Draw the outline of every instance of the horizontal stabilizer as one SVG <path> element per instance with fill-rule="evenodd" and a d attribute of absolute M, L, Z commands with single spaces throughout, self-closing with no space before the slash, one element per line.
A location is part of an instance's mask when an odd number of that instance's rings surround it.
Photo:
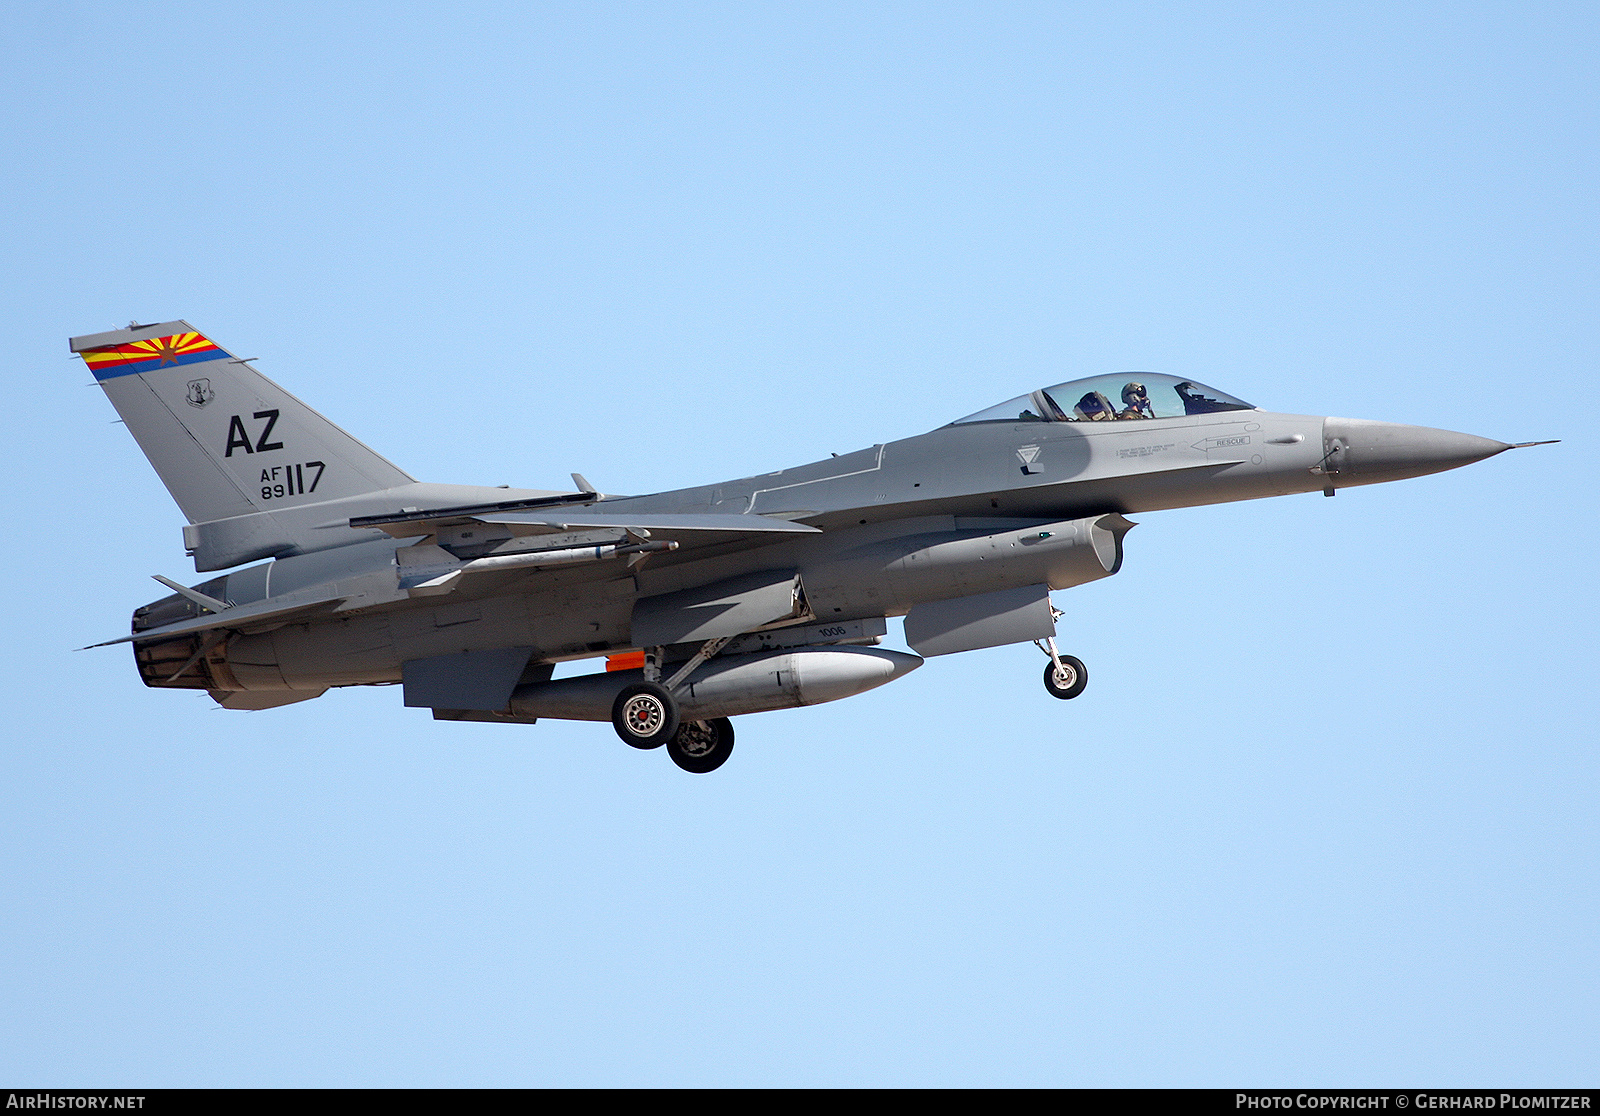
<path fill-rule="evenodd" d="M 91 645 L 83 649 L 113 645 L 127 642 L 156 640 L 220 629 L 237 629 L 243 631 L 273 627 L 289 621 L 332 610 L 344 601 L 345 597 L 332 597 L 308 602 L 303 600 L 291 603 L 272 598 L 229 608 L 209 615 L 147 629 L 128 636 Z"/>

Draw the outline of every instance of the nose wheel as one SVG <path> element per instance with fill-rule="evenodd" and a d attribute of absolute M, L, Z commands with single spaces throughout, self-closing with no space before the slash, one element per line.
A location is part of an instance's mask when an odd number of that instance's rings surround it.
<path fill-rule="evenodd" d="M 1087 671 L 1081 660 L 1069 655 L 1061 655 L 1058 662 L 1054 661 L 1046 665 L 1044 673 L 1044 686 L 1053 697 L 1064 700 L 1077 697 L 1085 690 L 1088 680 Z"/>
<path fill-rule="evenodd" d="M 1074 656 L 1060 654 L 1053 637 L 1037 644 L 1051 659 L 1046 666 L 1043 678 L 1045 687 L 1052 696 L 1064 700 L 1072 699 L 1082 694 L 1088 683 L 1087 669 L 1081 660 Z"/>

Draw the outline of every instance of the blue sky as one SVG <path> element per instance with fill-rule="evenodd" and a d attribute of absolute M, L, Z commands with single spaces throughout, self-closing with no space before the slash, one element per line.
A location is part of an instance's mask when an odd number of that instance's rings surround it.
<path fill-rule="evenodd" d="M 36 1085 L 1593 1085 L 1598 1059 L 1595 493 L 1597 15 L 1592 5 L 978 4 L 120 5 L 24 2 L 0 26 L 0 260 L 12 339 L 5 362 L 12 541 L 6 566 L 6 772 L 0 804 L 0 1079 Z M 224 713 L 202 696 L 145 690 L 124 649 L 71 650 L 122 633 L 132 608 L 162 594 L 149 574 L 186 577 L 178 511 L 65 344 L 69 335 L 184 317 L 424 480 L 559 488 L 576 469 L 610 492 L 644 492 L 763 472 L 923 431 L 1041 385 L 1130 368 L 1183 374 L 1272 410 L 1382 419 L 1559 444 L 1396 485 L 1140 516 L 1120 575 L 1058 596 L 1063 644 L 1089 663 L 1090 690 L 1071 704 L 1048 699 L 1028 646 L 936 659 L 895 685 L 831 706 L 740 719 L 738 754 L 709 778 L 623 747 L 604 725 L 440 725 L 380 687 L 263 713 Z"/>

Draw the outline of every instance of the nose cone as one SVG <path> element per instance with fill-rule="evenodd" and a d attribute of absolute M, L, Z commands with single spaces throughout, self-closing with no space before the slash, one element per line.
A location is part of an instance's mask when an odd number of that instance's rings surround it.
<path fill-rule="evenodd" d="M 1464 466 L 1513 448 L 1510 444 L 1486 438 L 1446 430 L 1368 420 L 1329 418 L 1323 422 L 1327 473 L 1341 485 L 1374 483 L 1420 476 Z"/>

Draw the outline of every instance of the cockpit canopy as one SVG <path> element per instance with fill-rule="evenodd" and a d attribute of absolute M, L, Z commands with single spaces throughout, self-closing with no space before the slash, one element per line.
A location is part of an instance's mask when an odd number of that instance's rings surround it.
<path fill-rule="evenodd" d="M 955 424 L 982 422 L 1074 422 L 1149 419 L 1253 409 L 1252 405 L 1197 382 L 1163 374 L 1132 372 L 1079 379 L 1039 390 L 959 419 Z"/>

